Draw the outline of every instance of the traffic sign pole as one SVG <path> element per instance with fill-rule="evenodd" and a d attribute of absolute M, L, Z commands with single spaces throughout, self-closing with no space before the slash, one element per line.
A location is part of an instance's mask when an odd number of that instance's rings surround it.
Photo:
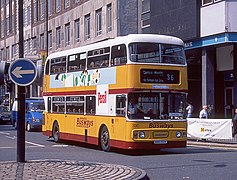
<path fill-rule="evenodd" d="M 25 120 L 25 87 L 19 86 L 18 87 L 18 98 L 20 98 L 18 102 L 18 109 L 19 109 L 17 117 L 19 121 L 17 121 L 17 127 L 18 125 L 17 132 L 17 162 L 25 162 Z M 18 14 L 19 38 L 19 58 L 23 58 L 24 56 L 24 43 L 23 27 L 24 23 L 23 18 L 23 0 L 19 0 L 18 3 Z"/>
<path fill-rule="evenodd" d="M 23 86 L 18 86 L 18 104 L 17 125 L 17 162 L 25 162 L 25 95 L 26 95 L 25 91 L 25 87 Z"/>

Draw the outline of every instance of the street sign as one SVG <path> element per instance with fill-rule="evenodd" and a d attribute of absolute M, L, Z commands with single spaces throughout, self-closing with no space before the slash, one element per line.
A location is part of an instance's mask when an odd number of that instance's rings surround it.
<path fill-rule="evenodd" d="M 26 86 L 31 84 L 35 79 L 37 75 L 36 67 L 34 63 L 31 60 L 27 59 L 21 58 L 17 60 L 16 60 L 10 64 L 9 71 L 8 71 L 10 79 L 16 84 L 22 86 Z"/>

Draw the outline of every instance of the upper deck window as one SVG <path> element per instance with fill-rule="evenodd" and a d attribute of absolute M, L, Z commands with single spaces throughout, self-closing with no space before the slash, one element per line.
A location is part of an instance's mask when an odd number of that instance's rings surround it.
<path fill-rule="evenodd" d="M 131 43 L 129 46 L 130 59 L 132 62 L 147 63 L 158 63 L 177 64 L 183 64 L 184 66 L 185 62 L 184 51 L 182 46 L 172 45 L 167 44 L 149 43 Z"/>
<path fill-rule="evenodd" d="M 77 53 L 79 54 L 71 55 L 69 56 L 68 67 L 68 72 L 83 70 L 85 69 L 86 61 L 86 53 L 79 53 L 81 54 Z"/>
<path fill-rule="evenodd" d="M 61 57 L 59 58 L 51 59 L 51 64 L 50 73 L 52 74 L 56 74 L 65 73 L 66 71 L 66 57 Z"/>
<path fill-rule="evenodd" d="M 90 51 L 88 51 L 88 63 L 87 68 L 90 69 L 101 68 L 110 66 L 109 65 L 109 59 L 110 49 L 109 47 L 105 47 L 105 48 L 98 49 Z"/>
<path fill-rule="evenodd" d="M 112 47 L 111 56 L 111 66 L 116 66 L 126 64 L 127 60 L 126 46 L 123 44 L 119 45 L 117 45 Z"/>

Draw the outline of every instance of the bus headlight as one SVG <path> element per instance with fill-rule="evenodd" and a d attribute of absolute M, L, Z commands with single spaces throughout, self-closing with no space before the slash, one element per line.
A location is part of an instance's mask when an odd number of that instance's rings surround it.
<path fill-rule="evenodd" d="M 145 138 L 145 132 L 141 131 L 139 132 L 139 136 L 141 139 Z"/>
<path fill-rule="evenodd" d="M 32 121 L 35 122 L 40 122 L 40 119 L 36 118 L 32 118 Z"/>
<path fill-rule="evenodd" d="M 180 131 L 176 131 L 176 137 L 179 138 L 183 135 L 182 134 Z"/>

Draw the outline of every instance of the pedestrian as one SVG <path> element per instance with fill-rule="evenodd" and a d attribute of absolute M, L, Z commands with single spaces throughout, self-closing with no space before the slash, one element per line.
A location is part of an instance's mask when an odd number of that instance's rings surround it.
<path fill-rule="evenodd" d="M 192 118 L 193 108 L 193 104 L 192 106 L 191 102 L 188 102 L 188 106 L 186 108 L 187 114 L 187 118 Z"/>
<path fill-rule="evenodd" d="M 203 107 L 199 114 L 199 118 L 203 118 L 207 119 L 208 117 L 207 105 L 203 105 Z"/>
<path fill-rule="evenodd" d="M 237 108 L 235 108 L 234 117 L 233 115 L 232 122 L 232 132 L 233 138 L 237 133 Z"/>

